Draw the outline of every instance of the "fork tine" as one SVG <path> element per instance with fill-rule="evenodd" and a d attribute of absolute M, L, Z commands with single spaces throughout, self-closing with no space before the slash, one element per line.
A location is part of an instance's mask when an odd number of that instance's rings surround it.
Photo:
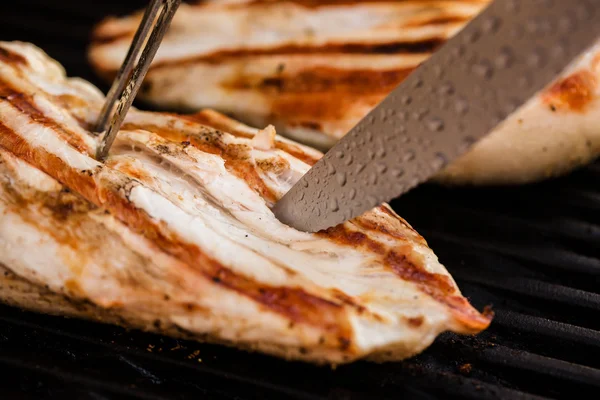
<path fill-rule="evenodd" d="M 119 97 L 115 112 L 97 150 L 96 158 L 100 161 L 104 161 L 115 139 L 129 109 L 145 77 L 149 67 L 174 16 L 182 0 L 153 0 L 145 14 L 145 19 L 138 30 L 140 34 L 135 36 L 137 40 L 130 48 L 131 58 L 125 61 L 122 67 L 122 74 L 113 85 L 114 90 L 104 107 L 107 111 L 105 117 L 103 113 L 100 117 L 108 119 L 113 107 L 110 102 Z M 139 50 L 144 39 L 143 33 L 147 34 L 149 28 L 145 25 L 154 19 L 158 10 L 157 3 L 163 3 L 163 8 L 144 48 L 140 56 L 138 64 L 134 67 L 130 77 L 128 72 L 133 66 L 134 53 Z M 127 84 L 123 83 L 129 78 Z"/>
<path fill-rule="evenodd" d="M 152 22 L 154 21 L 162 3 L 162 0 L 152 0 L 146 9 L 142 18 L 141 23 L 136 32 L 125 59 L 122 64 L 107 95 L 103 108 L 99 116 L 96 128 L 96 132 L 100 133 L 104 132 L 107 128 L 114 105 L 121 94 L 130 75 L 132 71 L 139 53 L 151 27 Z"/>

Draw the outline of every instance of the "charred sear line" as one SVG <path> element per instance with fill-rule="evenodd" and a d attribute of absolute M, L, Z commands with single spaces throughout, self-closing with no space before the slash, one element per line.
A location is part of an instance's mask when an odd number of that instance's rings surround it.
<path fill-rule="evenodd" d="M 428 26 L 435 25 L 440 25 L 464 23 L 470 19 L 469 17 L 460 16 L 452 15 L 444 15 L 440 16 L 437 16 L 427 19 L 419 21 L 413 21 L 408 23 L 404 26 L 408 28 L 411 27 L 415 28 Z"/>
<path fill-rule="evenodd" d="M 28 65 L 28 62 L 26 58 L 21 55 L 11 51 L 10 50 L 3 47 L 0 47 L 0 60 L 4 63 L 11 64 Z"/>
<path fill-rule="evenodd" d="M 297 45 L 286 45 L 270 48 L 256 48 L 225 50 L 193 57 L 176 59 L 164 60 L 153 64 L 150 69 L 154 70 L 162 68 L 183 67 L 189 64 L 200 63 L 219 63 L 227 60 L 248 57 L 264 56 L 287 55 L 317 54 L 428 54 L 435 51 L 446 42 L 446 38 L 429 38 L 424 40 L 410 41 L 396 41 L 384 43 L 346 43 L 342 44 L 332 43 L 321 46 Z"/>
<path fill-rule="evenodd" d="M 351 70 L 329 67 L 319 67 L 305 70 L 293 75 L 286 74 L 268 77 L 261 79 L 253 76 L 241 75 L 230 81 L 222 84 L 225 88 L 247 90 L 253 89 L 276 94 L 293 94 L 336 93 L 346 93 L 360 95 L 386 93 L 394 88 L 412 72 L 413 68 L 392 69 L 388 70 L 365 69 L 359 70 L 355 69 Z"/>
<path fill-rule="evenodd" d="M 84 153 L 88 153 L 88 147 L 82 139 L 76 134 L 68 130 L 60 124 L 47 116 L 43 112 L 37 108 L 31 95 L 21 92 L 17 89 L 12 87 L 9 83 L 0 78 L 0 100 L 7 102 L 24 114 L 28 116 L 34 122 L 49 127 L 59 134 L 60 137 L 80 152 Z"/>

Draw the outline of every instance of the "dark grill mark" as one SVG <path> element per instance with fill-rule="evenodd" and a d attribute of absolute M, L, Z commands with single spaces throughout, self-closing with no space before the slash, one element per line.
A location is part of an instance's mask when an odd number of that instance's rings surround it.
<path fill-rule="evenodd" d="M 31 118 L 35 122 L 41 124 L 50 128 L 57 132 L 62 139 L 81 153 L 88 153 L 89 149 L 85 142 L 76 134 L 70 131 L 52 119 L 48 117 L 40 110 L 36 107 L 31 96 L 21 92 L 14 88 L 6 81 L 0 79 L 0 99 L 8 102 L 17 109 Z"/>
<path fill-rule="evenodd" d="M 1 47 L 0 48 L 0 60 L 4 63 L 11 64 L 15 64 L 28 65 L 26 58 L 19 54 L 13 52 L 5 48 Z"/>
<path fill-rule="evenodd" d="M 205 62 L 206 63 L 219 63 L 230 59 L 248 57 L 282 55 L 315 54 L 395 54 L 410 53 L 414 54 L 431 53 L 435 51 L 447 41 L 443 38 L 432 38 L 424 40 L 412 42 L 404 41 L 397 41 L 386 43 L 366 43 L 328 44 L 321 46 L 295 45 L 286 45 L 270 48 L 264 48 L 225 50 L 207 54 L 186 58 L 159 61 L 150 66 L 152 71 L 161 68 L 184 67 L 190 64 Z"/>

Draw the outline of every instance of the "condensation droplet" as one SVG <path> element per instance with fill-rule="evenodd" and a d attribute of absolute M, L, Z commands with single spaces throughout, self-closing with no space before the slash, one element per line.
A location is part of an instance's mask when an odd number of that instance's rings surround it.
<path fill-rule="evenodd" d="M 374 116 L 372 115 L 371 115 L 367 118 L 367 122 L 370 124 L 373 124 L 375 120 Z"/>
<path fill-rule="evenodd" d="M 418 78 L 413 82 L 413 86 L 414 88 L 418 88 L 422 87 L 423 83 L 423 81 L 419 78 Z"/>
<path fill-rule="evenodd" d="M 387 112 L 388 117 L 392 117 L 396 114 L 396 110 L 392 108 L 390 109 L 388 109 Z"/>
<path fill-rule="evenodd" d="M 317 199 L 320 199 L 323 194 L 323 191 L 321 190 L 320 189 L 317 193 Z"/>
<path fill-rule="evenodd" d="M 345 186 L 345 185 L 347 181 L 346 174 L 343 172 L 341 172 L 337 174 L 336 178 L 338 183 L 341 187 Z"/>
<path fill-rule="evenodd" d="M 403 160 L 406 161 L 410 161 L 414 160 L 416 155 L 414 151 L 412 150 L 408 150 L 404 155 Z"/>
<path fill-rule="evenodd" d="M 448 163 L 448 159 L 445 154 L 441 153 L 436 153 L 435 157 L 432 164 L 435 169 L 440 169 L 444 167 Z"/>
<path fill-rule="evenodd" d="M 444 129 L 444 121 L 437 117 L 432 117 L 434 118 L 430 118 L 427 122 L 427 125 L 428 129 L 434 132 L 436 132 L 440 131 Z"/>
<path fill-rule="evenodd" d="M 465 39 L 467 43 L 474 43 L 479 39 L 481 35 L 479 31 L 476 29 L 474 30 L 465 34 Z"/>
<path fill-rule="evenodd" d="M 470 136 L 466 136 L 462 141 L 461 146 L 461 150 L 464 151 L 468 150 L 476 141 L 475 138 L 474 138 Z"/>
<path fill-rule="evenodd" d="M 511 50 L 509 48 L 505 47 L 500 50 L 500 51 L 498 56 L 496 57 L 495 62 L 496 67 L 501 69 L 510 67 L 514 61 L 514 57 Z"/>
<path fill-rule="evenodd" d="M 353 162 L 353 158 L 352 154 L 349 154 L 345 161 L 345 164 L 348 166 L 352 164 Z"/>
<path fill-rule="evenodd" d="M 357 192 L 356 191 L 353 187 L 352 190 L 351 188 L 348 194 L 350 200 L 354 200 L 356 197 Z"/>
<path fill-rule="evenodd" d="M 492 77 L 493 73 L 493 69 L 490 63 L 486 60 L 483 60 L 473 65 L 472 70 L 473 72 L 482 78 L 486 79 L 490 79 Z"/>
<path fill-rule="evenodd" d="M 403 111 L 401 111 L 397 113 L 397 115 L 398 119 L 403 120 L 405 120 L 407 116 L 407 113 Z"/>
<path fill-rule="evenodd" d="M 386 164 L 384 163 L 379 163 L 376 168 L 379 174 L 384 174 L 387 170 L 388 168 Z"/>
<path fill-rule="evenodd" d="M 299 196 L 299 200 L 302 201 L 303 201 L 305 196 L 305 192 L 303 191 L 301 191 Z"/>
<path fill-rule="evenodd" d="M 368 157 L 371 161 L 372 160 L 375 158 L 375 152 L 374 154 L 373 150 L 369 149 L 367 152 Z"/>
<path fill-rule="evenodd" d="M 493 33 L 497 31 L 500 25 L 500 21 L 498 17 L 493 16 L 488 18 L 483 22 L 482 26 L 484 33 Z"/>
<path fill-rule="evenodd" d="M 360 163 L 361 164 L 357 164 L 356 169 L 356 174 L 358 174 L 364 170 L 365 166 L 364 164 Z"/>
<path fill-rule="evenodd" d="M 446 82 L 439 87 L 438 92 L 439 94 L 444 95 L 450 95 L 454 93 L 454 88 L 451 83 L 447 82 Z"/>
<path fill-rule="evenodd" d="M 401 135 L 405 133 L 406 132 L 406 128 L 403 126 L 398 126 L 395 130 L 395 135 Z"/>
<path fill-rule="evenodd" d="M 541 67 L 545 65 L 547 59 L 545 51 L 542 49 L 537 49 L 531 54 L 530 55 L 530 59 L 529 61 L 533 67 Z"/>
<path fill-rule="evenodd" d="M 373 140 L 373 135 L 371 131 L 367 131 L 365 135 L 366 136 L 366 140 L 369 141 L 369 142 Z"/>
<path fill-rule="evenodd" d="M 455 101 L 455 110 L 460 114 L 466 114 L 469 109 L 469 105 L 467 101 L 463 99 L 459 99 Z"/>
<path fill-rule="evenodd" d="M 375 184 L 377 183 L 378 178 L 376 173 L 371 173 L 369 177 L 369 183 L 374 185 Z"/>
<path fill-rule="evenodd" d="M 401 103 L 405 105 L 407 105 L 411 103 L 412 102 L 412 98 L 409 96 L 403 96 L 401 99 Z"/>
<path fill-rule="evenodd" d="M 332 198 L 330 202 L 329 207 L 332 212 L 336 212 L 339 210 L 339 206 L 338 202 L 336 198 Z"/>
<path fill-rule="evenodd" d="M 385 147 L 384 149 L 382 142 L 376 153 L 376 155 L 378 158 L 382 158 L 386 156 L 386 152 Z"/>
<path fill-rule="evenodd" d="M 573 22 L 572 18 L 567 15 L 560 18 L 558 25 L 559 30 L 563 32 L 564 33 L 570 32 L 573 28 L 574 23 Z"/>
<path fill-rule="evenodd" d="M 327 170 L 329 175 L 334 175 L 336 172 L 336 170 L 332 163 L 327 163 Z"/>
<path fill-rule="evenodd" d="M 320 178 L 316 177 L 315 179 L 315 183 L 318 184 L 320 184 Z"/>
<path fill-rule="evenodd" d="M 380 111 L 380 115 L 379 117 L 382 122 L 385 122 L 387 119 L 388 118 L 387 113 L 385 109 L 381 109 Z"/>
<path fill-rule="evenodd" d="M 418 121 L 422 120 L 425 115 L 427 114 L 428 110 L 424 109 L 419 109 L 421 110 L 415 111 L 412 115 L 413 119 L 414 119 Z"/>
<path fill-rule="evenodd" d="M 524 75 L 520 77 L 517 82 L 520 87 L 526 88 L 530 86 L 531 86 L 532 83 L 530 78 L 528 76 Z"/>
<path fill-rule="evenodd" d="M 307 180 L 303 180 L 302 183 L 303 187 L 306 188 L 309 186 L 308 183 L 308 181 Z"/>
<path fill-rule="evenodd" d="M 391 171 L 392 175 L 397 178 L 402 177 L 400 176 L 404 175 L 404 170 L 400 168 L 396 168 Z"/>
<path fill-rule="evenodd" d="M 457 58 L 465 54 L 465 47 L 461 45 L 459 45 L 452 48 L 452 55 Z"/>
<path fill-rule="evenodd" d="M 344 153 L 341 151 L 337 151 L 335 155 L 336 155 L 336 157 L 340 159 L 344 158 Z"/>

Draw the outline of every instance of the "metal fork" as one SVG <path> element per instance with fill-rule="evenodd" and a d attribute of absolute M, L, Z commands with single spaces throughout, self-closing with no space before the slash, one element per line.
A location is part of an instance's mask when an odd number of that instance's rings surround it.
<path fill-rule="evenodd" d="M 103 133 L 102 138 L 97 150 L 96 157 L 100 162 L 105 160 L 129 109 L 145 77 L 149 67 L 180 4 L 182 0 L 152 0 L 145 11 L 141 23 L 136 32 L 125 59 L 119 70 L 107 95 L 106 101 L 97 121 L 96 132 Z M 157 15 L 162 5 L 162 10 L 146 44 L 139 58 L 139 62 L 135 66 L 135 61 Z M 116 109 L 113 114 L 116 102 Z"/>

